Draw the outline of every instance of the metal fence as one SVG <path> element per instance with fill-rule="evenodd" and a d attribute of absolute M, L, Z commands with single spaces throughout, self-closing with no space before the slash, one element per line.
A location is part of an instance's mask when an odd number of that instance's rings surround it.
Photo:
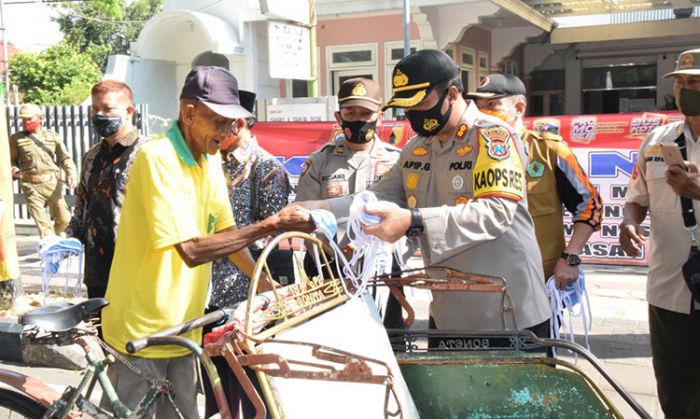
<path fill-rule="evenodd" d="M 77 167 L 81 174 L 82 157 L 87 150 L 102 139 L 93 131 L 90 113 L 90 106 L 42 106 L 44 116 L 43 121 L 43 126 L 57 132 L 62 139 L 66 147 Z M 14 215 L 16 224 L 33 224 L 19 187 L 19 180 L 13 183 L 14 197 Z M 18 116 L 20 106 L 9 106 L 6 113 L 10 135 L 22 129 L 21 120 Z M 147 104 L 136 105 L 136 111 L 140 117 L 139 121 L 148 121 L 149 117 Z M 70 208 L 74 207 L 75 199 L 74 190 L 66 190 L 66 200 Z M 148 123 L 138 123 L 141 135 L 148 136 Z"/>

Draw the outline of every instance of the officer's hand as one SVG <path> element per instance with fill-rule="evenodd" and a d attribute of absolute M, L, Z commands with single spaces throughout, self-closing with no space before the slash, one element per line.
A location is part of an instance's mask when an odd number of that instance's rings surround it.
<path fill-rule="evenodd" d="M 692 199 L 700 200 L 700 172 L 697 165 L 692 162 L 684 162 L 686 167 L 681 167 L 677 165 L 671 166 L 668 169 L 666 173 L 668 183 L 677 195 Z"/>
<path fill-rule="evenodd" d="M 14 166 L 12 166 L 11 169 L 12 177 L 14 178 L 18 178 L 21 176 L 21 172 L 20 169 Z"/>
<path fill-rule="evenodd" d="M 367 234 L 373 235 L 387 242 L 391 243 L 395 242 L 404 236 L 411 223 L 411 215 L 408 209 L 397 207 L 385 207 L 379 208 L 370 203 L 365 205 L 365 213 L 373 215 L 377 215 L 382 219 L 379 224 L 372 226 L 363 226 L 363 231 Z"/>
<path fill-rule="evenodd" d="M 68 188 L 72 189 L 76 187 L 77 186 L 77 182 L 75 178 L 73 177 L 68 177 L 66 181 Z"/>
<path fill-rule="evenodd" d="M 620 235 L 619 242 L 625 252 L 629 255 L 635 257 L 641 256 L 641 249 L 646 239 L 643 231 L 640 225 L 636 223 L 627 223 L 623 222 L 620 226 Z"/>
<path fill-rule="evenodd" d="M 577 266 L 570 266 L 565 260 L 560 258 L 553 268 L 553 275 L 555 279 L 555 284 L 558 290 L 563 290 L 578 279 L 579 272 Z"/>

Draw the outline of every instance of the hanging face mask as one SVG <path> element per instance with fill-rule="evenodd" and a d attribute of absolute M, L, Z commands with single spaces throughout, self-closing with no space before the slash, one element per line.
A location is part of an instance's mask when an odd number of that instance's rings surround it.
<path fill-rule="evenodd" d="M 341 127 L 346 138 L 350 142 L 358 144 L 362 144 L 367 143 L 374 138 L 376 131 L 377 121 L 351 121 L 341 120 Z M 346 131 L 350 131 L 350 135 L 349 137 Z"/>
<path fill-rule="evenodd" d="M 700 115 L 700 91 L 696 90 L 681 88 L 675 92 L 675 101 L 678 108 L 684 115 L 689 116 L 696 116 Z"/>
<path fill-rule="evenodd" d="M 106 138 L 111 136 L 117 133 L 121 127 L 122 122 L 121 117 L 117 116 L 97 115 L 92 117 L 92 122 L 94 127 L 96 131 L 101 137 Z"/>
<path fill-rule="evenodd" d="M 446 89 L 436 104 L 432 108 L 425 110 L 414 110 L 406 111 L 406 116 L 410 123 L 413 130 L 421 136 L 428 137 L 439 133 L 445 125 L 451 115 L 452 109 L 452 104 L 450 104 L 447 110 L 443 115 L 441 112 L 442 104 L 447 98 L 449 89 Z"/>
<path fill-rule="evenodd" d="M 33 133 L 37 132 L 41 125 L 41 121 L 39 120 L 35 120 L 37 121 L 28 121 L 23 123 L 23 126 L 25 130 L 31 133 Z"/>

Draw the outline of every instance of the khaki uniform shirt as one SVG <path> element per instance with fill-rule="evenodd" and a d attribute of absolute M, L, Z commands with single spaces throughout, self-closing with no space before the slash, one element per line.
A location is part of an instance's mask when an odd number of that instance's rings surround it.
<path fill-rule="evenodd" d="M 603 203 L 599 193 L 589 180 L 573 153 L 560 136 L 554 134 L 534 132 L 527 130 L 520 136 L 528 150 L 529 163 L 526 170 L 528 203 L 528 209 L 533 219 L 538 243 L 542 255 L 545 280 L 552 275 L 554 267 L 565 248 L 563 213 L 563 205 L 572 215 L 574 223 L 586 223 L 596 231 L 601 227 Z"/>
<path fill-rule="evenodd" d="M 444 143 L 420 136 L 413 137 L 402 151 L 400 159 L 372 189 L 379 199 L 394 202 L 403 207 L 418 207 L 423 215 L 425 229 L 419 241 L 426 266 L 444 266 L 467 272 L 496 276 L 505 278 L 516 313 L 518 329 L 541 324 L 551 316 L 544 286 L 540 254 L 535 237 L 533 223 L 527 211 L 525 195 L 524 151 L 520 139 L 500 120 L 480 113 L 474 104 L 470 103 L 452 137 Z M 431 315 L 439 329 L 502 330 L 500 293 L 433 292 Z M 329 201 L 335 215 L 347 215 L 350 198 L 336 198 Z M 506 316 L 506 328 L 516 328 L 510 317 Z"/>
<path fill-rule="evenodd" d="M 66 178 L 71 177 L 77 180 L 77 172 L 76 167 L 65 147 L 58 134 L 53 131 L 42 128 L 32 135 L 45 147 L 38 146 L 30 137 L 30 133 L 24 130 L 17 132 L 10 137 L 10 144 L 11 164 L 19 168 L 23 173 L 25 180 L 33 181 L 27 177 L 29 176 L 55 175 L 60 178 L 58 173 L 59 169 L 54 161 L 55 158 L 66 173 Z M 37 176 L 36 181 L 31 183 L 43 183 Z"/>
<path fill-rule="evenodd" d="M 700 164 L 700 145 L 683 121 L 678 121 L 657 128 L 651 132 L 643 142 L 629 183 L 626 202 L 638 204 L 649 209 L 651 231 L 650 236 L 651 251 L 647 284 L 647 300 L 651 305 L 675 312 L 689 314 L 693 305 L 691 292 L 687 287 L 681 272 L 682 265 L 687 261 L 690 249 L 690 234 L 685 229 L 682 217 L 680 198 L 666 182 L 666 166 L 659 144 L 675 142 L 681 133 L 685 134 L 688 161 Z M 700 201 L 692 200 L 697 220 L 700 213 Z M 700 308 L 696 302 L 695 307 Z"/>
<path fill-rule="evenodd" d="M 354 152 L 347 147 L 344 136 L 341 132 L 334 140 L 329 142 L 319 150 L 311 154 L 308 160 L 304 163 L 296 191 L 296 200 L 300 201 L 326 199 L 358 193 L 367 189 L 382 177 L 398 159 L 401 151 L 398 147 L 386 143 L 375 137 L 371 148 L 367 151 Z M 345 235 L 345 226 L 347 219 L 343 217 L 338 219 L 338 241 L 343 245 L 348 244 Z"/>

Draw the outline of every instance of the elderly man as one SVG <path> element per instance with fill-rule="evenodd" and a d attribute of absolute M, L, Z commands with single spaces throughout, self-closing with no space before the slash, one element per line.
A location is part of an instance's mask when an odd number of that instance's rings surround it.
<path fill-rule="evenodd" d="M 620 237 L 620 242 L 626 252 L 633 256 L 640 256 L 642 247 L 646 239 L 640 224 L 649 213 L 650 217 L 651 251 L 647 284 L 647 299 L 649 303 L 649 325 L 653 363 L 660 403 L 666 418 L 699 418 L 700 412 L 700 298 L 694 298 L 684 280 L 682 269 L 688 258 L 691 246 L 698 246 L 693 240 L 695 232 L 684 227 L 696 223 L 700 209 L 700 179 L 698 175 L 700 154 L 700 48 L 680 53 L 674 71 L 663 77 L 674 77 L 674 92 L 678 108 L 686 119 L 655 128 L 642 143 L 629 184 Z M 672 166 L 665 159 L 660 146 L 675 143 L 684 151 L 684 167 Z M 687 205 L 682 203 L 680 197 L 688 198 Z"/>
<path fill-rule="evenodd" d="M 557 288 L 564 289 L 579 278 L 578 266 L 581 262 L 579 256 L 592 233 L 601 228 L 603 203 L 598 192 L 591 183 L 571 150 L 560 135 L 547 132 L 538 132 L 526 129 L 523 120 L 527 107 L 525 86 L 517 76 L 502 74 L 491 74 L 485 77 L 477 90 L 467 94 L 467 98 L 474 99 L 478 108 L 483 112 L 502 118 L 514 128 L 521 138 L 528 151 L 529 163 L 526 169 L 528 209 L 533 219 L 538 243 L 541 252 L 545 280 L 553 275 Z M 564 240 L 563 205 L 573 215 L 574 227 L 568 246 Z"/>
<path fill-rule="evenodd" d="M 41 237 L 63 232 L 70 220 L 70 213 L 63 196 L 63 183 L 61 177 L 61 167 L 66 173 L 66 185 L 70 188 L 76 187 L 77 173 L 75 165 L 58 134 L 51 130 L 42 127 L 42 111 L 37 105 L 25 104 L 20 107 L 19 116 L 22 120 L 23 130 L 17 132 L 10 137 L 10 152 L 13 177 L 22 179 L 21 189 L 28 207 L 30 214 L 35 221 Z M 50 217 L 46 213 L 45 206 L 48 206 Z"/>
<path fill-rule="evenodd" d="M 406 235 L 419 243 L 426 266 L 439 265 L 460 270 L 506 278 L 517 318 L 517 325 L 508 321 L 507 327 L 528 328 L 541 337 L 548 336 L 549 307 L 542 278 L 541 260 L 532 223 L 525 202 L 525 179 L 522 143 L 504 121 L 480 113 L 474 104 L 467 104 L 462 97 L 462 87 L 459 69 L 449 56 L 438 50 L 421 50 L 402 59 L 395 67 L 392 74 L 393 96 L 386 106 L 404 108 L 412 128 L 417 134 L 403 149 L 397 163 L 371 189 L 379 199 L 397 203 L 399 208 L 373 208 L 368 205 L 365 210 L 382 218 L 380 224 L 365 227 L 365 231 L 391 243 Z M 502 330 L 500 296 L 448 291 L 434 292 L 430 310 L 431 326 L 439 329 Z M 301 203 L 307 207 L 329 207 L 338 216 L 347 215 L 351 197 L 341 197 L 326 201 Z"/>
<path fill-rule="evenodd" d="M 137 128 L 133 123 L 135 109 L 132 92 L 129 86 L 121 81 L 103 80 L 92 86 L 92 122 L 95 130 L 103 139 L 87 151 L 83 157 L 81 178 L 77 191 L 77 198 L 73 217 L 66 231 L 67 235 L 79 239 L 85 248 L 85 259 L 84 278 L 89 298 L 104 297 L 115 247 L 116 233 L 129 172 L 137 152 L 147 139 L 140 136 Z"/>
<path fill-rule="evenodd" d="M 111 303 L 103 312 L 103 332 L 105 340 L 112 348 L 123 352 L 127 342 L 203 314 L 210 275 L 211 261 L 228 255 L 249 276 L 255 264 L 246 247 L 256 240 L 276 232 L 308 225 L 308 212 L 295 206 L 250 226 L 236 230 L 218 153 L 222 140 L 233 132 L 234 121 L 252 116 L 240 105 L 237 80 L 229 71 L 218 67 L 198 66 L 187 75 L 180 97 L 179 116 L 163 138 L 149 141 L 142 146 L 132 166 L 123 204 L 114 258 L 110 274 L 106 297 Z M 136 376 L 130 367 L 121 362 L 112 363 L 109 372 L 119 396 L 132 409 L 147 390 L 149 379 L 167 379 L 174 387 L 176 405 L 185 417 L 198 417 L 196 398 L 196 359 L 185 348 L 157 345 L 128 358 L 128 362 L 142 371 L 142 376 Z M 177 417 L 176 413 L 165 399 L 156 402 L 155 410 L 158 418 Z M 195 342 L 201 342 L 201 329 L 184 335 Z"/>

